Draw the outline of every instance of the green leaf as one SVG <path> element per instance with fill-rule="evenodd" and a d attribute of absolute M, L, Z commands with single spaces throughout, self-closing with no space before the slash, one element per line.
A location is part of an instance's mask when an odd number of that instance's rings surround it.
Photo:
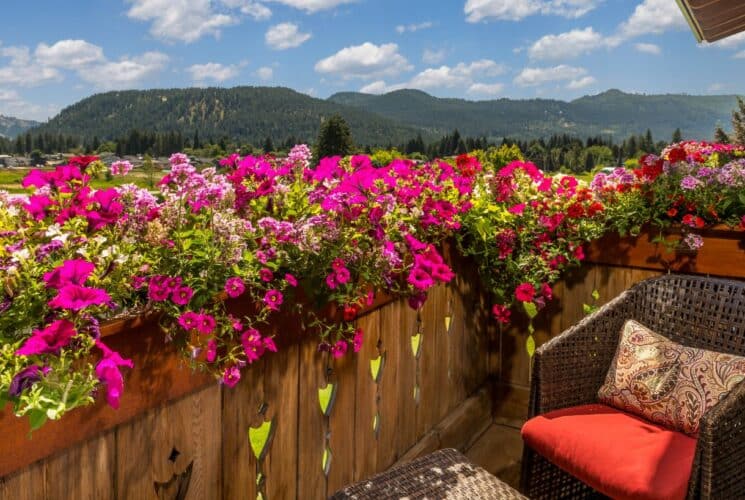
<path fill-rule="evenodd" d="M 537 306 L 532 302 L 523 302 L 523 306 L 526 313 L 530 319 L 532 319 L 536 317 L 538 311 L 537 310 Z"/>
<path fill-rule="evenodd" d="M 598 290 L 596 289 L 594 290 L 593 291 L 591 296 L 595 301 L 599 300 L 600 295 Z"/>
<path fill-rule="evenodd" d="M 583 311 L 586 315 L 591 313 L 592 311 L 593 313 L 593 306 L 587 304 L 583 304 Z"/>
<path fill-rule="evenodd" d="M 33 410 L 29 412 L 29 420 L 31 431 L 37 430 L 42 427 L 45 422 L 46 422 L 47 418 L 46 412 L 43 410 Z"/>
<path fill-rule="evenodd" d="M 266 452 L 272 436 L 273 426 L 273 420 L 265 421 L 258 427 L 249 427 L 248 435 L 251 448 L 257 460 L 262 460 Z"/>
<path fill-rule="evenodd" d="M 533 357 L 534 354 L 536 349 L 535 340 L 533 336 L 529 335 L 526 341 L 526 350 L 529 356 L 529 357 Z"/>
<path fill-rule="evenodd" d="M 333 404 L 335 400 L 337 385 L 330 383 L 328 383 L 325 388 L 319 388 L 318 391 L 319 402 L 322 414 L 325 416 L 329 416 L 333 407 Z"/>
<path fill-rule="evenodd" d="M 411 347 L 414 358 L 418 358 L 421 350 L 422 338 L 422 334 L 418 333 L 411 337 Z"/>

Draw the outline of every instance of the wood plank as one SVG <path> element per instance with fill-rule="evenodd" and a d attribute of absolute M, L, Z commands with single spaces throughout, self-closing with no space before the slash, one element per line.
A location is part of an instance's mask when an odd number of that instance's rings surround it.
<path fill-rule="evenodd" d="M 518 487 L 520 466 L 523 445 L 519 430 L 498 425 L 492 425 L 466 453 L 467 458 L 514 487 Z"/>
<path fill-rule="evenodd" d="M 441 448 L 454 448 L 463 450 L 470 446 L 475 439 L 492 423 L 492 404 L 490 391 L 485 387 L 479 391 L 473 396 L 461 402 L 436 428 L 439 435 Z"/>
<path fill-rule="evenodd" d="M 65 500 L 73 498 L 83 500 L 103 500 L 116 498 L 116 435 L 113 431 L 67 450 L 61 454 L 52 457 L 45 462 L 46 470 L 46 499 L 51 500 Z"/>
<path fill-rule="evenodd" d="M 298 410 L 297 437 L 297 491 L 299 496 L 305 498 L 323 498 L 327 497 L 326 488 L 326 477 L 323 471 L 322 461 L 324 449 L 326 445 L 325 435 L 327 431 L 325 419 L 321 412 L 318 395 L 318 390 L 326 385 L 326 365 L 328 353 L 318 353 L 317 339 L 311 338 L 299 345 Z M 335 453 L 332 457 L 331 468 L 335 468 L 337 464 Z M 279 399 L 275 404 L 284 404 Z M 343 468 L 345 464 L 341 463 L 337 465 Z"/>
<path fill-rule="evenodd" d="M 119 427 L 116 432 L 117 473 L 117 498 L 151 498 L 155 495 L 166 496 L 164 492 L 172 492 L 180 487 L 188 489 L 187 499 L 220 497 L 221 480 L 221 387 L 214 385 L 166 406 L 152 410 L 139 419 Z"/>
<path fill-rule="evenodd" d="M 243 371 L 242 379 L 234 389 L 224 388 L 222 392 L 223 401 L 222 428 L 222 471 L 223 497 L 233 500 L 255 500 L 257 496 L 257 461 L 251 448 L 248 436 L 248 428 L 261 426 L 265 416 L 260 413 L 264 400 L 263 380 L 266 363 L 273 363 L 273 355 L 269 354 Z"/>
<path fill-rule="evenodd" d="M 397 401 L 395 408 L 397 416 L 395 425 L 397 434 L 396 453 L 396 459 L 416 443 L 416 419 L 417 403 L 414 396 L 414 391 L 416 384 L 416 378 L 417 360 L 412 352 L 411 339 L 417 330 L 417 313 L 403 302 L 399 302 L 399 330 L 394 339 L 396 343 L 392 347 L 399 352 L 397 372 L 398 381 L 397 385 L 398 393 L 396 397 Z"/>
<path fill-rule="evenodd" d="M 379 323 L 380 315 L 372 314 L 357 319 L 357 326 L 364 331 L 364 339 L 362 347 L 357 356 L 357 367 L 355 380 L 356 390 L 356 400 L 355 415 L 353 423 L 355 429 L 354 440 L 354 482 L 358 481 L 370 476 L 376 471 L 378 438 L 373 431 L 373 421 L 377 411 L 377 384 L 373 381 L 370 371 L 370 360 L 378 357 L 378 350 L 377 346 L 380 333 Z"/>
<path fill-rule="evenodd" d="M 403 305 L 400 301 L 392 304 L 380 311 L 380 333 L 382 341 L 382 349 L 386 356 L 379 386 L 380 402 L 379 401 L 380 416 L 379 445 L 377 449 L 377 455 L 376 472 L 380 472 L 391 466 L 397 460 L 400 435 L 398 424 L 400 397 L 399 388 L 401 384 L 409 382 L 401 378 L 401 371 L 404 363 L 410 362 L 410 357 L 406 357 L 400 348 L 401 328 L 401 312 Z"/>
<path fill-rule="evenodd" d="M 298 456 L 298 421 L 299 347 L 296 342 L 283 346 L 266 365 L 264 380 L 264 394 L 267 408 L 266 418 L 274 421 L 275 430 L 273 439 L 263 465 L 266 481 L 266 500 L 276 500 L 296 497 L 298 493 L 297 484 Z"/>
<path fill-rule="evenodd" d="M 330 439 L 330 445 L 333 455 L 333 459 L 327 482 L 327 494 L 331 494 L 346 485 L 354 482 L 355 435 L 361 431 L 369 434 L 370 426 L 366 426 L 361 429 L 357 429 L 355 424 L 357 400 L 357 384 L 355 379 L 358 372 L 358 363 L 364 364 L 364 360 L 357 354 L 352 353 L 341 359 L 333 361 L 333 368 L 330 379 L 337 387 L 336 400 L 329 419 Z"/>
<path fill-rule="evenodd" d="M 438 337 L 441 333 L 437 326 L 442 324 L 442 310 L 443 306 L 440 295 L 436 289 L 431 291 L 428 299 L 425 303 L 420 313 L 422 331 L 421 350 L 419 363 L 420 377 L 420 401 L 417 413 L 417 436 L 421 437 L 432 429 L 439 421 L 439 397 L 443 389 L 438 380 L 437 375 L 442 368 L 438 355 Z"/>
<path fill-rule="evenodd" d="M 15 473 L 0 478 L 0 498 L 4 499 L 23 500 L 45 500 L 47 496 L 46 485 L 46 468 L 44 462 L 37 462 Z"/>

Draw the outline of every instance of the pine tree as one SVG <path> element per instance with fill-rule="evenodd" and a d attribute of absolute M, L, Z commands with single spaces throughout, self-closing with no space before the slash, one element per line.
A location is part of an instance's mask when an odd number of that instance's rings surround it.
<path fill-rule="evenodd" d="M 672 136 L 672 143 L 677 143 L 682 142 L 682 133 L 680 129 L 681 128 L 676 128 Z"/>
<path fill-rule="evenodd" d="M 717 127 L 714 138 L 717 143 L 727 144 L 730 143 L 730 139 L 728 135 L 726 133 L 721 127 Z"/>
<path fill-rule="evenodd" d="M 263 149 L 264 153 L 267 154 L 271 153 L 275 150 L 274 145 L 270 136 L 267 136 L 264 142 Z"/>
<path fill-rule="evenodd" d="M 353 148 L 353 142 L 350 130 L 346 121 L 339 115 L 334 115 L 322 123 L 319 134 L 314 157 L 318 160 L 331 156 L 345 156 L 351 153 Z"/>
<path fill-rule="evenodd" d="M 737 99 L 737 107 L 732 116 L 733 132 L 733 136 L 732 138 L 736 144 L 745 145 L 745 101 L 739 97 Z"/>

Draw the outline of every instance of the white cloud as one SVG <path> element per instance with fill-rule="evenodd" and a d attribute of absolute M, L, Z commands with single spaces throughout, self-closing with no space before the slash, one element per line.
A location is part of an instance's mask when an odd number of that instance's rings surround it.
<path fill-rule="evenodd" d="M 444 65 L 437 68 L 429 68 L 421 72 L 412 78 L 407 85 L 414 88 L 424 89 L 443 88 L 448 88 L 472 85 L 476 78 L 485 76 L 490 77 L 501 75 L 506 71 L 506 67 L 488 59 L 484 59 L 468 63 L 460 63 L 454 67 Z"/>
<path fill-rule="evenodd" d="M 635 43 L 635 49 L 640 52 L 655 55 L 661 54 L 661 49 L 658 45 L 650 43 Z"/>
<path fill-rule="evenodd" d="M 142 81 L 158 74 L 165 68 L 169 60 L 168 56 L 162 53 L 153 51 L 145 53 L 136 57 L 125 57 L 116 62 L 110 61 L 92 66 L 79 73 L 80 78 L 102 89 L 106 90 L 132 88 Z"/>
<path fill-rule="evenodd" d="M 0 101 L 4 102 L 8 102 L 19 101 L 21 98 L 17 91 L 13 90 L 4 89 L 0 89 Z"/>
<path fill-rule="evenodd" d="M 42 65 L 38 61 L 32 60 L 31 53 L 28 47 L 22 46 L 10 46 L 6 47 L 0 47 L 0 82 L 6 85 L 15 85 L 27 87 L 32 87 L 54 81 L 58 81 L 62 79 L 62 74 L 55 68 Z M 3 58 L 11 59 L 7 65 L 3 65 Z"/>
<path fill-rule="evenodd" d="M 413 68 L 405 57 L 398 52 L 398 45 L 393 43 L 378 45 L 366 42 L 361 45 L 346 47 L 334 54 L 317 62 L 314 70 L 319 73 L 336 75 L 346 79 L 358 78 L 365 79 L 381 78 L 387 76 L 396 76 Z"/>
<path fill-rule="evenodd" d="M 718 93 L 724 91 L 727 87 L 728 86 L 722 83 L 712 83 L 707 89 L 708 94 L 709 93 Z"/>
<path fill-rule="evenodd" d="M 274 71 L 272 67 L 266 66 L 262 67 L 260 67 L 256 72 L 257 76 L 263 81 L 268 81 L 272 80 L 274 75 Z"/>
<path fill-rule="evenodd" d="M 734 58 L 739 59 L 745 59 L 745 50 L 742 51 L 734 55 Z"/>
<path fill-rule="evenodd" d="M 269 28 L 265 35 L 265 41 L 268 46 L 275 50 L 284 50 L 297 47 L 301 45 L 311 38 L 312 34 L 301 32 L 297 24 L 287 22 L 278 24 Z"/>
<path fill-rule="evenodd" d="M 596 79 L 591 76 L 586 76 L 581 78 L 570 81 L 566 88 L 573 90 L 581 89 L 587 87 L 596 83 Z"/>
<path fill-rule="evenodd" d="M 545 35 L 534 43 L 528 50 L 528 54 L 531 59 L 544 60 L 557 60 L 574 58 L 592 51 L 607 44 L 604 38 L 591 27 L 583 29 L 577 29 L 556 35 Z"/>
<path fill-rule="evenodd" d="M 579 18 L 592 10 L 603 0 L 467 0 L 464 7 L 467 21 L 472 23 L 492 19 L 516 21 L 535 14 L 550 15 L 557 15 L 569 18 Z"/>
<path fill-rule="evenodd" d="M 48 105 L 45 107 L 27 102 L 14 90 L 4 89 L 0 89 L 0 115 L 11 116 L 26 119 L 45 120 L 59 111 L 59 107 L 54 105 Z"/>
<path fill-rule="evenodd" d="M 219 83 L 235 78 L 240 72 L 240 66 L 236 65 L 225 65 L 218 63 L 211 62 L 203 64 L 195 64 L 187 68 L 186 71 L 190 73 L 193 81 L 199 83 L 204 83 L 210 80 Z"/>
<path fill-rule="evenodd" d="M 414 32 L 430 28 L 434 26 L 434 25 L 431 21 L 427 21 L 416 24 L 400 25 L 396 26 L 396 31 L 401 34 L 408 32 Z"/>
<path fill-rule="evenodd" d="M 557 81 L 577 81 L 586 76 L 587 70 L 581 67 L 568 66 L 562 64 L 554 67 L 534 68 L 529 67 L 522 70 L 514 80 L 514 83 L 520 86 L 535 86 Z"/>
<path fill-rule="evenodd" d="M 151 22 L 150 33 L 156 38 L 167 41 L 176 41 L 191 43 L 207 35 L 218 37 L 222 28 L 236 24 L 239 19 L 235 16 L 217 12 L 213 8 L 211 0 L 129 0 L 132 5 L 127 14 L 130 18 L 142 21 Z"/>
<path fill-rule="evenodd" d="M 488 96 L 492 96 L 500 95 L 504 89 L 504 84 L 498 83 L 474 83 L 468 88 L 467 93 L 473 95 Z"/>
<path fill-rule="evenodd" d="M 90 43 L 84 40 L 73 40 L 69 39 L 59 41 L 50 46 L 44 43 L 40 43 L 35 50 L 35 56 L 39 63 L 45 66 L 68 69 L 80 69 L 93 64 L 101 62 L 105 60 L 103 49 L 99 46 Z"/>
<path fill-rule="evenodd" d="M 267 6 L 259 2 L 251 0 L 220 0 L 222 4 L 229 8 L 239 9 L 241 13 L 249 16 L 257 21 L 262 21 L 271 18 L 272 12 Z"/>
<path fill-rule="evenodd" d="M 314 13 L 319 11 L 331 9 L 344 4 L 349 4 L 354 2 L 357 0 L 268 0 L 270 1 L 305 11 L 308 13 Z"/>
<path fill-rule="evenodd" d="M 382 94 L 406 88 L 405 84 L 388 85 L 385 81 L 381 80 L 377 80 L 366 85 L 362 87 L 359 91 L 363 93 L 372 94 Z"/>
<path fill-rule="evenodd" d="M 425 49 L 422 56 L 422 61 L 426 64 L 438 64 L 444 60 L 448 52 L 444 49 L 436 50 Z"/>
<path fill-rule="evenodd" d="M 687 23 L 680 9 L 675 1 L 669 0 L 645 0 L 637 6 L 628 20 L 621 24 L 619 28 L 619 36 L 623 39 L 627 39 L 647 34 L 660 34 L 673 29 L 683 28 L 687 27 Z"/>

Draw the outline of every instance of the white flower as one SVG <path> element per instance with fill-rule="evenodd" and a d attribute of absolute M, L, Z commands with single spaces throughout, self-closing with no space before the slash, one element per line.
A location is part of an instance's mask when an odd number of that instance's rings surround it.
<path fill-rule="evenodd" d="M 29 259 L 31 255 L 29 249 L 25 248 L 20 250 L 19 250 L 11 254 L 12 260 L 14 262 L 21 262 Z"/>

